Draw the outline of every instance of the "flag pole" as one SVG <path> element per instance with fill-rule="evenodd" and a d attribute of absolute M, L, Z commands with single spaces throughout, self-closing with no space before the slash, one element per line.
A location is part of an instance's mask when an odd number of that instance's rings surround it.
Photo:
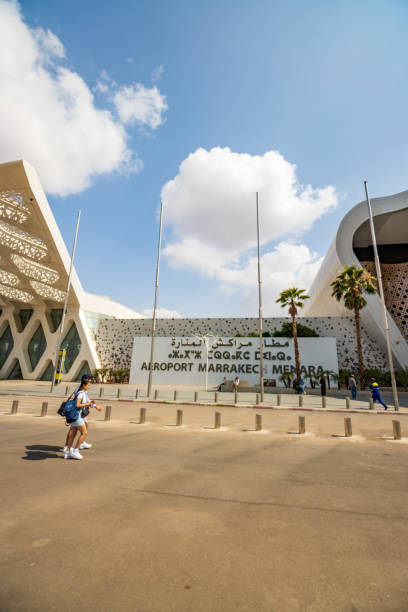
<path fill-rule="evenodd" d="M 156 323 L 157 300 L 159 283 L 160 262 L 160 258 L 162 235 L 163 202 L 161 202 L 160 212 L 159 233 L 158 247 L 157 260 L 156 270 L 155 291 L 153 314 L 152 322 L 151 341 L 150 359 L 148 380 L 147 393 L 147 397 L 150 397 L 151 392 L 152 380 L 153 357 L 154 353 L 154 346 Z"/>
<path fill-rule="evenodd" d="M 384 327 L 386 339 L 388 358 L 390 371 L 392 390 L 394 402 L 394 410 L 399 411 L 399 402 L 395 376 L 392 353 L 389 335 L 389 327 L 383 289 L 381 268 L 379 259 L 372 212 L 371 204 L 368 192 L 367 180 L 364 184 L 368 209 L 369 218 L 372 242 L 373 246 L 378 285 L 382 306 Z"/>
<path fill-rule="evenodd" d="M 259 213 L 258 192 L 256 192 L 256 206 L 257 228 L 257 244 L 258 266 L 258 291 L 259 313 L 259 336 L 260 366 L 259 364 L 260 372 L 260 394 L 261 404 L 264 400 L 263 368 L 263 328 L 262 305 L 262 289 L 261 272 L 260 249 L 259 224 Z"/>
<path fill-rule="evenodd" d="M 58 340 L 56 346 L 56 354 L 53 371 L 50 391 L 52 394 L 55 381 L 55 378 L 58 365 L 59 357 L 59 353 L 58 355 L 60 349 L 64 323 L 68 304 L 69 291 L 71 283 L 72 274 L 73 270 L 73 265 L 75 254 L 77 242 L 81 212 L 82 211 L 78 209 L 76 226 L 74 240 L 72 249 L 70 265 L 66 288 L 63 310 L 58 337 Z"/>

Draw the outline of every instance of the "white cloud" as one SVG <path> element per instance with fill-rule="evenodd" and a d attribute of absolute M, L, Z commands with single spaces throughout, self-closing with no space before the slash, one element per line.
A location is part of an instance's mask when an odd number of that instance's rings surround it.
<path fill-rule="evenodd" d="M 113 101 L 121 121 L 125 124 L 133 125 L 136 122 L 146 125 L 152 129 L 156 129 L 165 121 L 163 116 L 167 109 L 166 97 L 159 91 L 157 87 L 147 88 L 138 82 L 132 85 L 120 87 L 113 97 Z"/>
<path fill-rule="evenodd" d="M 170 310 L 166 308 L 160 307 L 161 308 L 157 308 L 156 313 L 157 318 L 182 318 L 182 316 L 178 311 L 174 310 Z M 142 311 L 143 316 L 147 317 L 148 318 L 152 318 L 153 314 L 153 309 L 146 309 Z"/>
<path fill-rule="evenodd" d="M 164 67 L 163 65 L 159 65 L 153 70 L 152 75 L 152 82 L 154 83 L 158 83 L 161 79 L 163 75 L 164 71 Z"/>
<path fill-rule="evenodd" d="M 0 100 L 0 162 L 24 158 L 35 166 L 46 191 L 63 196 L 81 191 L 90 185 L 96 176 L 114 171 L 128 172 L 141 171 L 143 164 L 128 147 L 128 135 L 124 126 L 108 108 L 98 108 L 89 87 L 79 74 L 64 66 L 65 49 L 59 38 L 49 30 L 30 28 L 23 20 L 18 2 L 0 0 L 0 78 L 2 85 Z M 148 115 L 148 125 L 158 121 Z"/>
<path fill-rule="evenodd" d="M 230 149 L 217 147 L 210 150 L 198 149 L 182 162 L 177 176 L 163 187 L 162 198 L 165 203 L 165 222 L 171 227 L 172 237 L 163 252 L 172 267 L 193 269 L 203 276 L 215 279 L 224 293 L 236 293 L 251 313 L 256 313 L 257 260 L 253 250 L 256 245 L 256 216 L 255 191 L 259 192 L 261 239 L 263 246 L 262 266 L 265 315 L 281 312 L 274 301 L 281 290 L 291 286 L 308 288 L 320 264 L 317 254 L 311 252 L 307 246 L 297 243 L 301 235 L 309 230 L 316 220 L 337 205 L 337 194 L 333 186 L 317 189 L 299 184 L 296 175 L 296 167 L 283 158 L 278 152 L 270 151 L 261 156 L 233 153 Z M 281 241 L 273 248 L 267 244 L 277 240 Z"/>

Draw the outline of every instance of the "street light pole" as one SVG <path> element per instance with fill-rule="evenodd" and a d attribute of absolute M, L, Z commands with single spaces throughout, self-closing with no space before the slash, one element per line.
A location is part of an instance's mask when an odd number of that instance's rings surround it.
<path fill-rule="evenodd" d="M 67 309 L 69 293 L 70 288 L 73 269 L 73 265 L 75 254 L 81 213 L 81 210 L 78 210 L 76 226 L 74 240 L 72 249 L 70 265 L 66 288 L 63 310 L 58 337 L 58 340 L 56 344 L 56 353 L 52 378 L 50 391 L 52 394 L 55 381 L 55 378 L 58 365 L 59 356 L 59 352 L 63 330 L 64 323 Z"/>
<path fill-rule="evenodd" d="M 374 255 L 379 292 L 382 305 L 384 327 L 386 339 L 388 357 L 394 403 L 394 410 L 399 411 L 399 402 L 395 377 L 391 345 L 389 335 L 389 327 L 383 289 L 381 268 L 379 259 L 372 212 L 371 204 L 368 192 L 367 180 L 364 182 L 369 218 L 370 226 Z"/>
<path fill-rule="evenodd" d="M 257 243 L 258 265 L 258 291 L 259 313 L 259 328 L 260 360 L 260 394 L 261 404 L 264 400 L 263 368 L 263 328 L 262 305 L 262 291 L 261 272 L 260 249 L 259 224 L 259 213 L 258 192 L 256 192 L 256 206 L 257 228 Z"/>
<path fill-rule="evenodd" d="M 151 341 L 150 361 L 149 368 L 148 382 L 147 393 L 147 397 L 150 397 L 152 382 L 153 354 L 154 356 L 154 344 L 156 324 L 157 299 L 158 293 L 159 282 L 160 260 L 162 233 L 163 203 L 161 202 L 160 212 L 159 233 L 158 247 L 157 260 L 156 270 L 155 291 L 153 314 L 152 322 Z"/>

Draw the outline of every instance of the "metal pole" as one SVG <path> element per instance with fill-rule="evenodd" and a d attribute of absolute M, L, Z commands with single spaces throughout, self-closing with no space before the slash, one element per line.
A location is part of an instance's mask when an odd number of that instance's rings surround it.
<path fill-rule="evenodd" d="M 263 347 L 262 314 L 262 291 L 261 274 L 260 251 L 259 224 L 259 211 L 258 196 L 258 192 L 256 192 L 256 204 L 257 226 L 257 242 L 258 264 L 258 286 L 259 308 L 259 333 L 260 355 L 260 388 L 261 404 L 264 400 L 263 370 Z"/>
<path fill-rule="evenodd" d="M 163 202 L 161 202 L 160 212 L 159 233 L 158 249 L 156 270 L 155 293 L 153 315 L 152 323 L 151 342 L 150 361 L 147 392 L 147 397 L 150 397 L 152 382 L 152 370 L 153 364 L 154 344 L 156 323 L 156 319 L 157 301 L 159 281 L 160 261 L 161 244 L 162 236 L 162 228 L 163 206 Z"/>
<path fill-rule="evenodd" d="M 386 339 L 388 357 L 394 403 L 394 410 L 399 411 L 399 402 L 395 377 L 391 345 L 389 335 L 389 328 L 382 281 L 382 276 L 377 246 L 372 211 L 368 190 L 367 181 L 364 181 L 369 217 L 374 254 L 378 285 L 383 313 L 383 320 Z"/>
<path fill-rule="evenodd" d="M 63 312 L 58 336 L 58 340 L 56 346 L 56 354 L 52 378 L 50 391 L 52 394 L 54 385 L 55 378 L 58 362 L 58 353 L 60 349 L 61 341 L 68 302 L 69 292 L 71 281 L 73 269 L 73 265 L 75 254 L 78 234 L 81 212 L 82 211 L 78 209 L 76 226 L 74 240 L 72 249 L 70 265 L 66 288 L 64 304 L 63 308 Z"/>

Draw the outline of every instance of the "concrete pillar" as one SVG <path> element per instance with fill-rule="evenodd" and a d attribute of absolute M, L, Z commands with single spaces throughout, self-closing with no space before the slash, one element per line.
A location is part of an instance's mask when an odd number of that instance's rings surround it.
<path fill-rule="evenodd" d="M 351 437 L 352 435 L 352 422 L 350 417 L 344 419 L 344 424 L 345 436 L 347 437 Z"/>
<path fill-rule="evenodd" d="M 183 421 L 183 410 L 177 410 L 176 422 L 176 426 L 181 426 Z"/>
<path fill-rule="evenodd" d="M 298 403 L 299 407 L 303 407 L 303 395 L 299 395 L 298 398 Z"/>
<path fill-rule="evenodd" d="M 214 402 L 217 404 L 219 400 L 219 396 L 218 392 L 215 392 L 214 395 Z"/>
<path fill-rule="evenodd" d="M 262 415 L 260 414 L 256 414 L 255 417 L 255 422 L 256 420 L 255 427 L 256 431 L 261 431 L 262 429 Z"/>
<path fill-rule="evenodd" d="M 198 402 L 198 392 L 194 392 L 194 401 L 195 403 Z"/>
<path fill-rule="evenodd" d="M 154 392 L 154 399 L 157 400 L 158 398 L 158 392 L 157 388 Z"/>
<path fill-rule="evenodd" d="M 345 398 L 346 404 L 346 409 L 350 409 L 350 398 L 348 397 Z"/>
<path fill-rule="evenodd" d="M 102 387 L 100 387 L 99 397 L 102 398 L 104 393 L 104 388 Z"/>
<path fill-rule="evenodd" d="M 18 410 L 18 406 L 19 404 L 18 400 L 13 400 L 12 404 L 11 413 L 12 414 L 17 414 Z"/>
<path fill-rule="evenodd" d="M 306 432 L 305 421 L 305 417 L 303 416 L 299 416 L 298 420 L 299 426 L 299 434 L 305 434 Z"/>
<path fill-rule="evenodd" d="M 117 398 L 119 399 L 121 395 L 121 390 L 122 389 L 118 388 L 117 393 Z"/>
<path fill-rule="evenodd" d="M 48 404 L 47 402 L 43 402 L 42 404 L 41 413 L 40 417 L 45 417 L 47 414 L 48 408 Z"/>
<path fill-rule="evenodd" d="M 397 440 L 401 440 L 401 426 L 400 421 L 396 420 L 393 420 L 392 423 L 393 427 L 393 431 L 394 439 Z"/>
<path fill-rule="evenodd" d="M 69 385 L 67 385 L 65 391 L 65 395 L 68 396 L 69 394 Z"/>
<path fill-rule="evenodd" d="M 108 404 L 105 408 L 105 414 L 104 421 L 110 421 L 111 417 L 111 406 L 109 405 Z"/>
<path fill-rule="evenodd" d="M 372 410 L 374 409 L 374 402 L 372 397 L 370 397 L 369 402 L 369 409 Z"/>
<path fill-rule="evenodd" d="M 327 400 L 326 396 L 322 396 L 321 400 L 322 402 L 322 408 L 326 408 L 327 404 Z"/>
<path fill-rule="evenodd" d="M 260 401 L 260 394 L 257 393 L 256 396 L 256 405 L 259 405 Z"/>
<path fill-rule="evenodd" d="M 221 426 L 221 413 L 219 412 L 215 412 L 214 427 L 216 429 L 220 428 Z"/>
<path fill-rule="evenodd" d="M 238 392 L 236 388 L 234 391 L 234 404 L 237 404 L 238 402 Z"/>
<path fill-rule="evenodd" d="M 139 393 L 139 389 L 136 389 L 135 394 L 135 399 L 138 399 Z"/>
<path fill-rule="evenodd" d="M 178 392 L 176 389 L 174 392 L 174 401 L 178 401 Z"/>
<path fill-rule="evenodd" d="M 277 394 L 277 405 L 280 406 L 281 406 L 281 394 Z"/>
<path fill-rule="evenodd" d="M 142 407 L 141 409 L 140 407 L 140 413 L 139 424 L 144 424 L 146 419 L 146 408 Z"/>

